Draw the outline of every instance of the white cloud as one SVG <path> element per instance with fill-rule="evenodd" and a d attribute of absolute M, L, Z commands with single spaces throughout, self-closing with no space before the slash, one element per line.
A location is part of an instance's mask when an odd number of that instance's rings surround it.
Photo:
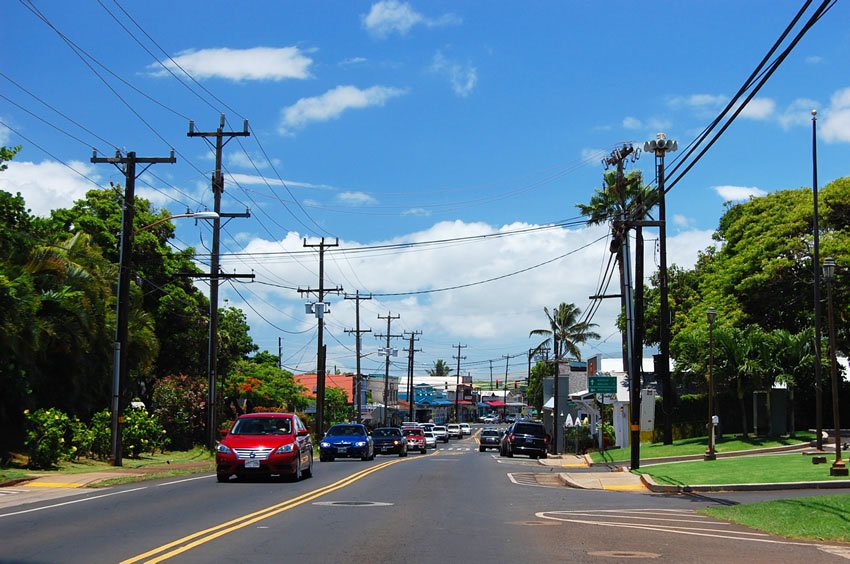
<path fill-rule="evenodd" d="M 2 189 L 11 193 L 20 192 L 25 199 L 26 205 L 36 215 L 45 217 L 50 215 L 51 210 L 70 207 L 75 201 L 84 197 L 88 191 L 99 187 L 80 175 L 84 175 L 96 181 L 101 179 L 93 165 L 79 161 L 70 161 L 68 164 L 73 170 L 58 162 L 48 161 L 37 163 L 22 161 L 10 161 L 6 171 L 2 173 Z"/>
<path fill-rule="evenodd" d="M 411 208 L 401 212 L 401 216 L 410 216 L 427 217 L 431 215 L 431 213 L 429 210 L 422 208 Z"/>
<path fill-rule="evenodd" d="M 255 154 L 253 155 L 249 155 L 243 151 L 232 151 L 227 154 L 227 161 L 229 165 L 254 170 L 254 168 L 263 169 L 267 168 L 271 165 L 263 156 Z M 279 165 L 279 160 L 275 159 L 274 162 L 275 166 Z"/>
<path fill-rule="evenodd" d="M 634 130 L 639 129 L 643 129 L 656 132 L 667 131 L 672 127 L 672 123 L 668 120 L 653 117 L 646 120 L 641 120 L 634 117 L 630 116 L 623 119 L 622 126 L 626 129 L 630 129 Z"/>
<path fill-rule="evenodd" d="M 173 57 L 177 64 L 196 79 L 221 78 L 237 81 L 250 80 L 267 80 L 278 81 L 286 79 L 303 79 L 310 78 L 309 66 L 314 62 L 297 47 L 272 48 L 268 47 L 256 47 L 247 49 L 216 48 L 184 51 Z M 158 63 L 147 66 L 153 76 L 170 76 Z M 183 73 L 174 63 L 168 60 L 165 64 L 178 75 Z"/>
<path fill-rule="evenodd" d="M 713 188 L 717 194 L 721 196 L 726 201 L 744 201 L 751 198 L 765 196 L 768 192 L 756 187 L 750 187 L 726 185 L 714 186 Z"/>
<path fill-rule="evenodd" d="M 475 87 L 477 82 L 477 69 L 469 64 L 465 66 L 447 59 L 439 50 L 434 56 L 430 70 L 446 77 L 450 80 L 453 90 L 458 96 L 467 97 Z"/>
<path fill-rule="evenodd" d="M 383 106 L 388 100 L 405 94 L 406 90 L 392 87 L 374 86 L 364 90 L 353 86 L 339 86 L 319 96 L 299 99 L 294 105 L 282 109 L 282 120 L 280 130 L 283 134 L 291 133 L 293 129 L 302 127 L 312 122 L 322 122 L 338 118 L 345 111 L 349 109 L 360 109 L 375 106 Z"/>
<path fill-rule="evenodd" d="M 0 146 L 8 146 L 11 136 L 11 131 L 6 127 L 0 124 Z M 2 119 L 5 121 L 5 118 Z"/>
<path fill-rule="evenodd" d="M 728 98 L 722 95 L 702 94 L 694 94 L 687 96 L 678 96 L 672 97 L 668 100 L 668 104 L 674 108 L 688 107 L 697 109 L 704 108 L 718 108 L 727 102 Z"/>
<path fill-rule="evenodd" d="M 768 98 L 753 98 L 744 108 L 738 117 L 756 120 L 764 120 L 768 119 L 772 116 L 775 109 L 775 101 Z"/>
<path fill-rule="evenodd" d="M 226 178 L 241 185 L 251 186 L 256 185 L 281 186 L 285 185 L 289 187 L 305 188 L 310 189 L 333 190 L 336 188 L 328 185 L 311 183 L 285 179 L 282 181 L 277 178 L 237 173 L 230 173 Z"/>
<path fill-rule="evenodd" d="M 344 204 L 352 206 L 358 206 L 371 205 L 377 203 L 377 200 L 373 197 L 363 192 L 358 192 L 346 191 L 348 192 L 343 192 L 337 195 L 337 201 Z"/>
<path fill-rule="evenodd" d="M 820 130 L 824 139 L 829 142 L 850 142 L 850 88 L 845 88 L 834 93 L 831 99 L 830 106 L 823 113 L 823 120 Z"/>
<path fill-rule="evenodd" d="M 622 126 L 627 129 L 639 129 L 643 127 L 643 123 L 638 119 L 630 116 L 623 119 Z"/>
<path fill-rule="evenodd" d="M 599 162 L 607 155 L 608 151 L 603 149 L 593 148 L 583 148 L 581 151 L 581 160 L 587 163 L 597 164 Z"/>
<path fill-rule="evenodd" d="M 461 24 L 462 20 L 454 14 L 448 13 L 436 18 L 429 18 L 414 10 L 409 3 L 392 0 L 383 0 L 372 5 L 368 14 L 363 16 L 362 23 L 369 33 L 376 37 L 383 38 L 394 32 L 405 36 L 415 25 L 423 25 L 427 27 L 436 27 Z"/>
<path fill-rule="evenodd" d="M 673 219 L 673 224 L 680 228 L 686 228 L 690 226 L 692 222 L 687 216 L 680 214 L 674 214 Z"/>
<path fill-rule="evenodd" d="M 598 291 L 598 274 L 608 255 L 605 225 L 572 229 L 550 229 L 442 247 L 415 247 L 394 253 L 348 253 L 324 264 L 327 280 L 356 282 L 361 293 L 395 293 L 460 286 L 504 276 L 568 253 L 565 257 L 514 276 L 451 291 L 409 296 L 379 296 L 361 305 L 361 324 L 377 330 L 375 314 L 400 313 L 401 319 L 393 323 L 392 330 L 423 330 L 423 352 L 419 362 L 430 363 L 441 354 L 434 345 L 461 339 L 474 351 L 498 343 L 509 343 L 507 351 L 538 344 L 527 337 L 530 330 L 546 325 L 542 307 L 551 307 L 563 301 L 573 302 L 583 310 L 588 306 L 586 297 Z M 524 223 L 497 226 L 459 221 L 447 221 L 388 240 L 361 242 L 340 239 L 340 254 L 367 246 L 439 240 L 520 230 L 535 226 Z M 264 268 L 256 272 L 258 280 L 288 280 L 294 287 L 315 285 L 315 264 L 295 262 L 291 257 L 264 256 Z M 668 249 L 670 262 L 688 268 L 694 266 L 698 252 L 711 244 L 711 231 L 686 231 L 671 237 Z M 267 292 L 267 304 L 251 300 L 261 313 L 272 313 L 273 308 L 292 308 L 297 320 L 284 322 L 293 329 L 313 327 L 316 320 L 306 320 L 298 296 L 290 290 L 254 285 L 257 291 Z M 258 253 L 303 251 L 302 237 L 292 232 L 280 241 L 253 240 L 240 251 Z M 593 322 L 600 324 L 597 330 L 604 338 L 616 331 L 616 318 L 620 310 L 617 300 L 604 300 Z M 354 327 L 354 300 L 333 299 L 331 324 L 335 328 Z M 329 360 L 350 370 L 354 362 L 350 351 L 334 351 L 329 340 Z M 245 268 L 233 258 L 224 258 L 223 270 Z M 315 344 L 308 351 L 308 359 L 314 358 Z M 613 338 L 609 348 L 615 352 L 618 346 Z M 245 310 L 253 327 L 252 312 Z M 487 339 L 488 344 L 476 343 L 476 339 Z M 369 371 L 374 357 L 365 362 Z M 264 326 L 264 322 L 258 318 L 255 326 Z M 345 291 L 354 291 L 346 282 Z"/>
<path fill-rule="evenodd" d="M 819 64 L 823 62 L 824 61 L 823 57 L 819 56 L 810 56 L 805 58 L 805 62 L 808 64 Z"/>
<path fill-rule="evenodd" d="M 809 125 L 811 122 L 811 110 L 817 108 L 818 104 L 815 100 L 800 98 L 793 101 L 778 118 L 779 123 L 783 128 L 787 129 L 793 126 Z"/>
<path fill-rule="evenodd" d="M 339 66 L 350 66 L 359 65 L 367 62 L 367 59 L 363 57 L 355 57 L 349 58 L 343 60 L 339 62 Z"/>

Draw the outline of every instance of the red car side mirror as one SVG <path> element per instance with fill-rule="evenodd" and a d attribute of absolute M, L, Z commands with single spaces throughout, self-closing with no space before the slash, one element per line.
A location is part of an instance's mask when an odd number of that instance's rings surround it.
<path fill-rule="evenodd" d="M 222 438 L 226 437 L 229 433 L 229 430 L 227 429 L 220 429 L 220 434 L 221 438 Z"/>

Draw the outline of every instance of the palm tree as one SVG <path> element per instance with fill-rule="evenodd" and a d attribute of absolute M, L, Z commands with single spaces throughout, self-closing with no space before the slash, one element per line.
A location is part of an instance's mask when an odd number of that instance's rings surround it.
<path fill-rule="evenodd" d="M 439 359 L 434 362 L 434 366 L 430 369 L 426 369 L 426 371 L 429 375 L 433 377 L 443 377 L 451 375 L 451 369 L 445 361 L 441 359 Z"/>
<path fill-rule="evenodd" d="M 564 358 L 566 352 L 577 360 L 581 360 L 581 353 L 578 346 L 592 339 L 599 339 L 600 335 L 591 330 L 598 325 L 585 321 L 580 321 L 581 310 L 573 304 L 561 303 L 552 313 L 544 306 L 544 311 L 549 321 L 549 328 L 531 330 L 529 336 L 543 336 L 547 337 L 531 351 L 532 355 L 540 352 L 553 338 L 557 344 L 557 348 L 554 352 L 556 359 Z"/>

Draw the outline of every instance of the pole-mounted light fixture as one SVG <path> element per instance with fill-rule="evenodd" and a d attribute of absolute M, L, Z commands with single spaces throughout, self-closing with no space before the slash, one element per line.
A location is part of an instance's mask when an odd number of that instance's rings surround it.
<path fill-rule="evenodd" d="M 831 365 L 832 396 L 834 424 L 835 460 L 829 471 L 831 476 L 848 476 L 848 470 L 841 456 L 841 434 L 839 404 L 838 367 L 837 369 L 835 325 L 832 288 L 836 269 L 836 264 L 833 258 L 829 257 L 824 260 L 822 269 L 827 288 L 828 323 L 829 341 L 829 353 Z"/>
<path fill-rule="evenodd" d="M 708 416 L 709 420 L 708 425 L 708 447 L 704 455 L 704 461 L 716 460 L 715 428 L 718 422 L 714 411 L 713 360 L 713 331 L 716 318 L 716 312 L 715 308 L 711 307 L 707 311 L 707 317 L 709 324 L 709 354 L 708 377 Z"/>

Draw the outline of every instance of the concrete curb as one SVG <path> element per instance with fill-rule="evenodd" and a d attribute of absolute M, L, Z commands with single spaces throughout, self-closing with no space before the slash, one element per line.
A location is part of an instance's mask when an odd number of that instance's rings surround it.
<path fill-rule="evenodd" d="M 792 482 L 741 484 L 691 485 L 669 485 L 656 483 L 649 475 L 641 474 L 640 478 L 645 487 L 655 493 L 683 493 L 737 491 L 761 491 L 784 490 L 813 489 L 833 489 L 850 488 L 850 480 L 844 480 L 809 482 Z"/>
<path fill-rule="evenodd" d="M 766 454 L 789 452 L 799 451 L 802 452 L 810 447 L 805 443 L 799 443 L 799 444 L 776 447 L 717 453 L 717 459 L 747 456 L 756 456 Z M 684 456 L 660 458 L 641 459 L 641 466 L 698 460 L 704 459 L 702 454 Z M 594 462 L 590 459 L 590 455 L 584 455 L 590 467 L 627 467 L 631 461 L 618 461 Z"/>

